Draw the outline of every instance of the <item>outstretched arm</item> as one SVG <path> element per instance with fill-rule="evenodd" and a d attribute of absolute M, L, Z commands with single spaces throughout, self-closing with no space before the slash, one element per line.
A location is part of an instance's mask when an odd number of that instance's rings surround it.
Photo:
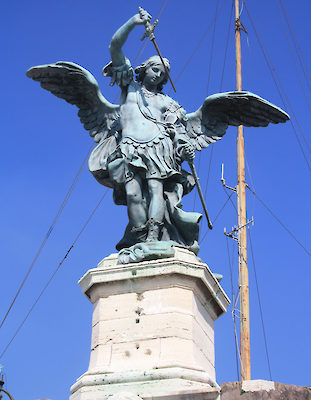
<path fill-rule="evenodd" d="M 113 65 L 117 67 L 123 65 L 125 62 L 125 57 L 122 51 L 122 47 L 126 41 L 129 34 L 133 29 L 137 25 L 144 25 L 148 21 L 150 21 L 151 17 L 144 9 L 140 13 L 135 15 L 131 18 L 123 25 L 116 31 L 112 38 L 109 48 Z"/>

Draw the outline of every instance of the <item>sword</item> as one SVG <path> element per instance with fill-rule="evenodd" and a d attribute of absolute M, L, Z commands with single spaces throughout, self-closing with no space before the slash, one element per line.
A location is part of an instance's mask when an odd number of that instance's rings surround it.
<path fill-rule="evenodd" d="M 195 181 L 195 182 L 198 192 L 203 208 L 205 215 L 206 216 L 209 229 L 212 229 L 213 227 L 213 226 L 210 220 L 205 202 L 204 198 L 199 181 L 199 179 L 196 171 L 195 166 L 193 162 L 188 162 L 190 168 Z"/>
<path fill-rule="evenodd" d="M 143 40 L 148 37 L 153 44 L 160 58 L 166 73 L 168 77 L 175 92 L 176 92 L 176 90 L 171 78 L 168 70 L 165 64 L 162 56 L 158 47 L 155 39 L 154 30 L 157 24 L 158 24 L 158 20 L 157 20 L 152 24 L 148 21 L 146 21 L 144 25 L 146 30 L 141 40 Z M 142 12 L 144 11 L 140 6 L 139 8 L 139 13 L 142 17 Z"/>

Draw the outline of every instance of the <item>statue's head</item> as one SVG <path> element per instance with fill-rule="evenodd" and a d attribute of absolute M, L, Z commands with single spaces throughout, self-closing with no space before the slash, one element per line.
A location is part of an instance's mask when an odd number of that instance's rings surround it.
<path fill-rule="evenodd" d="M 148 68 L 151 68 L 155 66 L 159 66 L 159 68 L 163 68 L 163 65 L 159 56 L 152 56 L 142 63 L 142 64 L 135 68 L 135 73 L 137 74 L 136 78 L 137 82 L 143 82 Z M 166 73 L 164 73 L 164 75 L 161 81 L 157 86 L 157 88 L 160 92 L 162 90 L 164 85 L 168 82 L 168 77 Z M 168 71 L 170 71 L 170 64 L 168 59 L 164 58 L 163 59 L 163 60 Z"/>

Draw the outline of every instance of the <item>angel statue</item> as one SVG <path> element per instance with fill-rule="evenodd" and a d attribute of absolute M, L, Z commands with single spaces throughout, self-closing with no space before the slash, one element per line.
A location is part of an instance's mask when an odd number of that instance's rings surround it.
<path fill-rule="evenodd" d="M 175 101 L 161 91 L 167 82 L 170 63 L 165 57 L 162 62 L 159 56 L 152 56 L 133 70 L 129 60 L 122 52 L 122 48 L 130 33 L 136 26 L 150 24 L 151 15 L 140 8 L 140 13 L 135 15 L 119 28 L 113 36 L 109 48 L 112 61 L 103 68 L 103 75 L 111 78 L 110 85 L 118 84 L 121 89 L 120 105 L 113 104 L 106 100 L 100 91 L 96 80 L 89 72 L 80 66 L 71 62 L 61 62 L 33 67 L 27 71 L 27 76 L 41 83 L 42 87 L 55 95 L 78 107 L 80 120 L 98 145 L 92 152 L 89 159 L 89 169 L 99 183 L 113 189 L 114 204 L 127 206 L 129 221 L 123 237 L 116 246 L 120 263 L 133 262 L 152 258 L 168 256 L 173 245 L 183 246 L 197 253 L 199 248 L 198 243 L 199 224 L 202 214 L 182 211 L 181 198 L 190 192 L 195 184 L 193 175 L 181 168 L 183 161 L 193 162 L 195 152 L 222 138 L 229 125 L 266 126 L 270 123 L 280 123 L 289 119 L 288 115 L 279 108 L 250 92 L 230 92 L 217 94 L 207 97 L 201 107 L 195 112 L 189 114 Z"/>

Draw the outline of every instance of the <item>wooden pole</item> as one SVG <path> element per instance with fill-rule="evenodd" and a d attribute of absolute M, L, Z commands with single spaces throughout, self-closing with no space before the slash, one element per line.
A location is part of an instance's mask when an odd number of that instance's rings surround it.
<path fill-rule="evenodd" d="M 250 352 L 250 339 L 249 316 L 249 288 L 248 277 L 247 254 L 246 217 L 245 173 L 244 143 L 243 132 L 243 126 L 238 126 L 237 143 L 237 170 L 238 180 L 237 195 L 239 234 L 239 279 L 240 301 L 240 345 L 241 367 L 241 381 L 251 379 Z M 236 73 L 237 91 L 242 91 L 241 59 L 241 47 L 240 32 L 241 26 L 239 16 L 239 0 L 235 0 L 235 36 L 236 58 Z"/>

